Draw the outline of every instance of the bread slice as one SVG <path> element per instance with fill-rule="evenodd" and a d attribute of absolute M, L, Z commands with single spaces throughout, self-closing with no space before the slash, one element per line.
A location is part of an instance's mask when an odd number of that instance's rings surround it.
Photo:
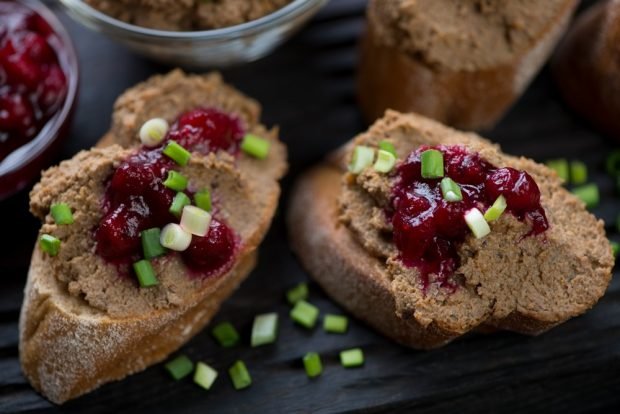
<path fill-rule="evenodd" d="M 276 208 L 280 192 L 278 181 L 286 170 L 286 150 L 277 137 L 277 129 L 269 131 L 259 123 L 260 109 L 257 103 L 224 84 L 219 75 L 188 76 L 177 70 L 168 75 L 155 77 L 123 94 L 118 102 L 133 97 L 134 117 L 142 116 L 141 98 L 149 102 L 166 102 L 175 91 L 171 84 L 193 85 L 194 106 L 217 107 L 240 117 L 248 131 L 259 134 L 271 142 L 271 149 L 266 160 L 255 160 L 242 153 L 235 157 L 225 152 L 202 154 L 194 152 L 188 165 L 179 169 L 197 188 L 208 186 L 212 188 L 217 210 L 216 216 L 224 220 L 240 239 L 233 266 L 223 274 L 206 277 L 190 277 L 178 255 L 165 256 L 152 261 L 160 283 L 154 288 L 138 288 L 132 278 L 119 273 L 116 267 L 95 254 L 95 241 L 91 235 L 102 217 L 101 203 L 108 179 L 119 164 L 138 149 L 139 141 L 135 137 L 141 124 L 136 123 L 112 130 L 100 144 L 100 148 L 84 151 L 45 172 L 31 194 L 31 211 L 44 222 L 40 232 L 52 234 L 63 241 L 58 256 L 51 257 L 34 248 L 20 319 L 20 359 L 24 374 L 35 388 L 54 403 L 62 403 L 85 393 L 103 384 L 142 370 L 166 358 L 206 325 L 224 301 L 247 276 L 256 264 L 258 247 L 269 227 Z M 55 225 L 49 213 L 51 203 L 67 202 L 74 211 L 74 224 L 62 226 Z M 173 116 L 171 108 L 163 115 L 173 119 L 186 109 L 178 106 Z M 251 107 L 252 117 L 247 117 L 244 111 Z M 153 106 L 149 117 L 158 116 Z M 228 106 L 221 106 L 227 100 L 235 101 Z M 148 94 L 140 94 L 148 84 Z"/>
<path fill-rule="evenodd" d="M 582 202 L 563 188 L 557 175 L 546 167 L 527 159 L 504 155 L 496 146 L 474 134 L 458 132 L 422 116 L 388 111 L 384 117 L 326 162 L 303 175 L 294 189 L 288 214 L 288 222 L 293 248 L 311 275 L 333 299 L 353 314 L 384 334 L 404 345 L 422 349 L 435 348 L 471 331 L 495 328 L 536 335 L 590 309 L 604 293 L 610 281 L 614 261 L 602 222 L 586 211 Z M 417 268 L 404 266 L 398 258 L 399 253 L 385 232 L 389 227 L 382 208 L 376 204 L 376 188 L 394 182 L 394 175 L 382 175 L 370 168 L 355 177 L 345 171 L 352 145 L 376 146 L 381 139 L 394 143 L 400 160 L 422 145 L 464 145 L 494 165 L 526 170 L 536 181 L 541 191 L 541 201 L 552 227 L 541 235 L 524 237 L 531 230 L 530 225 L 507 213 L 491 224 L 492 232 L 482 240 L 469 236 L 458 249 L 460 265 L 454 274 L 461 284 L 453 294 L 434 287 L 426 292 L 422 289 Z"/>

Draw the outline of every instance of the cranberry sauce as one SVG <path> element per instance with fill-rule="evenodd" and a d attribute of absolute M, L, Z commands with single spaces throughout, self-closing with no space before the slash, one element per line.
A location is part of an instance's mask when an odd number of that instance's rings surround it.
<path fill-rule="evenodd" d="M 393 237 L 402 259 L 407 266 L 416 267 L 420 272 L 423 287 L 425 291 L 431 282 L 452 292 L 459 286 L 452 276 L 459 265 L 458 247 L 470 232 L 464 219 L 464 214 L 474 207 L 483 212 L 502 194 L 506 199 L 508 212 L 531 225 L 530 236 L 542 233 L 549 227 L 544 210 L 540 203 L 540 192 L 538 186 L 528 173 L 510 168 L 497 168 L 484 160 L 476 153 L 470 152 L 463 146 L 442 146 L 432 147 L 424 146 L 413 152 L 397 169 L 398 180 L 392 194 L 392 209 L 388 212 L 393 224 Z M 443 199 L 440 184 L 441 179 L 424 179 L 421 175 L 421 153 L 431 148 L 443 152 L 445 174 L 461 186 L 463 201 L 449 202 Z M 431 273 L 435 275 L 434 280 L 430 280 Z"/>
<path fill-rule="evenodd" d="M 8 2 L 0 1 L 0 161 L 15 149 L 32 140 L 48 121 L 61 107 L 67 93 L 67 81 L 65 73 L 61 68 L 56 48 L 60 46 L 60 41 L 49 25 L 40 15 L 18 2 Z"/>
<path fill-rule="evenodd" d="M 169 171 L 177 168 L 175 163 L 161 152 L 167 140 L 174 139 L 190 151 L 205 151 L 219 149 L 234 151 L 237 144 L 238 136 L 242 136 L 244 131 L 236 119 L 220 111 L 209 109 L 199 109 L 181 115 L 179 119 L 172 127 L 162 146 L 153 149 L 143 148 L 123 162 L 113 173 L 106 192 L 103 205 L 103 216 L 95 232 L 96 246 L 97 253 L 108 261 L 121 264 L 126 264 L 138 260 L 142 254 L 140 233 L 145 229 L 164 226 L 169 223 L 178 223 L 179 219 L 172 215 L 169 210 L 176 192 L 162 185 Z M 203 275 L 209 275 L 223 271 L 231 264 L 237 243 L 235 232 L 222 222 L 213 217 L 208 234 L 204 237 L 192 236 L 191 246 L 180 255 L 190 268 Z M 192 198 L 192 193 L 186 189 L 185 193 Z"/>

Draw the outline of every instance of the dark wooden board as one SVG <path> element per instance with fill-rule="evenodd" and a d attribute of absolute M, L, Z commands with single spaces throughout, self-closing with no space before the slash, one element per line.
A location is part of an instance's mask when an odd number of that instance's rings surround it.
<path fill-rule="evenodd" d="M 282 316 L 278 344 L 253 349 L 246 345 L 229 350 L 220 349 L 205 330 L 182 349 L 184 353 L 212 364 L 222 375 L 208 393 L 186 380 L 174 384 L 159 365 L 122 381 L 113 383 L 58 409 L 34 392 L 20 372 L 17 347 L 17 321 L 29 257 L 36 236 L 37 222 L 28 214 L 26 192 L 0 204 L 3 223 L 0 241 L 0 412 L 217 412 L 222 413 L 367 412 L 472 412 L 618 412 L 620 398 L 620 283 L 617 276 L 603 300 L 590 312 L 534 339 L 509 333 L 472 336 L 432 352 L 414 351 L 395 345 L 355 320 L 346 335 L 327 335 L 319 327 L 310 333 L 291 324 L 283 297 L 286 288 L 308 277 L 289 250 L 282 214 L 291 184 L 299 172 L 365 128 L 356 107 L 354 85 L 357 38 L 363 27 L 364 0 L 333 0 L 306 29 L 273 55 L 254 64 L 224 71 L 226 80 L 263 102 L 267 124 L 279 124 L 290 151 L 291 172 L 284 182 L 285 191 L 278 216 L 262 247 L 260 264 L 238 292 L 225 305 L 215 320 L 228 320 L 241 328 L 245 344 L 254 314 L 275 310 Z M 614 144 L 596 133 L 563 106 L 545 69 L 501 124 L 486 135 L 500 143 L 506 151 L 543 160 L 556 156 L 586 160 L 593 178 L 601 187 L 604 199 L 595 213 L 612 224 L 620 206 L 612 180 L 604 175 L 601 162 Z M 113 101 L 124 89 L 166 68 L 147 62 L 101 36 L 82 28 L 61 13 L 78 47 L 82 71 L 80 102 L 70 140 L 64 145 L 62 158 L 93 145 L 108 127 Z M 226 373 L 227 367 L 237 358 L 245 359 L 254 380 L 251 389 L 234 392 Z M 366 366 L 345 371 L 338 363 L 338 350 L 361 345 L 366 355 Z M 299 359 L 308 350 L 322 353 L 326 370 L 321 378 L 308 380 Z M 324 312 L 340 311 L 313 283 L 310 298 Z"/>

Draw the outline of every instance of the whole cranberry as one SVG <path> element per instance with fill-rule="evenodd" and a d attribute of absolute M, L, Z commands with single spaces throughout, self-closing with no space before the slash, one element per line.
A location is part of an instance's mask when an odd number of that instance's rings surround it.
<path fill-rule="evenodd" d="M 235 237 L 233 232 L 229 227 L 214 218 L 210 225 L 208 234 L 204 237 L 200 237 L 194 236 L 188 249 L 182 253 L 184 258 L 188 263 L 197 270 L 206 274 L 210 274 L 222 269 L 225 266 L 231 262 L 235 249 Z"/>
<path fill-rule="evenodd" d="M 201 108 L 187 112 L 180 116 L 176 124 L 172 127 L 173 132 L 178 131 L 178 134 L 171 134 L 171 139 L 175 139 L 180 144 L 195 151 L 206 153 L 218 150 L 235 151 L 243 137 L 243 130 L 240 124 L 239 120 L 226 113 L 212 108 L 208 109 Z"/>
<path fill-rule="evenodd" d="M 446 174 L 455 181 L 461 184 L 479 184 L 483 183 L 486 177 L 486 166 L 478 154 L 467 151 L 464 147 L 452 146 L 443 149 Z"/>
<path fill-rule="evenodd" d="M 509 209 L 519 212 L 537 208 L 540 202 L 540 191 L 536 183 L 533 179 L 527 172 L 514 169 L 509 167 L 496 169 L 489 174 L 485 182 L 486 189 L 488 200 L 491 203 L 496 200 L 499 195 L 504 195 Z"/>
<path fill-rule="evenodd" d="M 97 253 L 106 258 L 111 259 L 121 259 L 132 255 L 139 252 L 141 244 L 140 233 L 146 226 L 144 221 L 148 208 L 145 206 L 140 207 L 130 204 L 122 204 L 116 208 L 104 217 L 101 222 L 95 233 L 95 238 L 97 242 Z"/>
<path fill-rule="evenodd" d="M 24 85 L 29 91 L 35 91 L 42 79 L 41 76 L 41 71 L 38 65 L 30 59 L 26 53 L 17 53 L 10 56 L 3 62 L 3 66 L 8 78 L 9 83 Z"/>
<path fill-rule="evenodd" d="M 42 70 L 43 80 L 39 96 L 38 97 L 38 103 L 41 109 L 48 115 L 54 113 L 60 105 L 63 102 L 67 92 L 67 87 L 65 74 L 57 64 L 51 64 Z"/>
<path fill-rule="evenodd" d="M 35 118 L 33 107 L 24 95 L 18 93 L 9 94 L 0 97 L 0 130 L 5 131 L 14 132 L 23 137 L 28 137 L 33 136 L 36 131 Z"/>
<path fill-rule="evenodd" d="M 26 54 L 32 61 L 40 64 L 52 62 L 56 60 L 55 54 L 45 38 L 37 33 L 29 32 L 24 35 L 20 40 L 19 48 L 21 52 Z"/>

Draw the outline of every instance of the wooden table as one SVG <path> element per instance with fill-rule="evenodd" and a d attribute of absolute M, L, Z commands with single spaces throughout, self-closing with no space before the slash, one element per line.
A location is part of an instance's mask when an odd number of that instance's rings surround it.
<path fill-rule="evenodd" d="M 34 392 L 19 370 L 17 322 L 28 263 L 39 223 L 28 214 L 26 192 L 0 203 L 0 217 L 4 218 L 0 241 L 0 412 L 99 412 L 198 413 L 393 412 L 561 412 L 608 411 L 620 407 L 620 282 L 616 276 L 603 300 L 590 312 L 535 339 L 510 333 L 472 336 L 432 352 L 413 351 L 394 344 L 354 320 L 347 335 L 328 335 L 318 328 L 311 332 L 293 325 L 287 316 L 289 309 L 282 296 L 288 287 L 309 279 L 289 249 L 283 217 L 291 184 L 301 171 L 365 128 L 356 107 L 354 83 L 357 38 L 363 27 L 364 0 L 333 0 L 305 30 L 273 55 L 251 65 L 224 71 L 225 79 L 263 103 L 266 123 L 280 125 L 283 139 L 289 145 L 291 170 L 284 182 L 284 194 L 277 218 L 261 249 L 261 263 L 237 293 L 224 306 L 215 321 L 229 320 L 241 329 L 244 345 L 227 351 L 218 347 L 207 331 L 199 334 L 181 351 L 216 367 L 221 375 L 209 393 L 186 380 L 174 384 L 160 364 L 120 382 L 115 382 L 58 409 Z M 604 198 L 594 213 L 612 224 L 620 206 L 613 181 L 603 173 L 602 162 L 613 144 L 596 133 L 563 105 L 545 69 L 501 124 L 486 135 L 500 143 L 506 151 L 543 160 L 557 156 L 586 160 L 593 180 L 599 184 Z M 64 158 L 93 145 L 108 128 L 113 101 L 126 88 L 165 68 L 143 60 L 105 38 L 82 27 L 61 15 L 73 36 L 80 55 L 82 76 L 80 102 L 70 138 L 62 150 Z M 252 349 L 247 344 L 253 315 L 274 310 L 282 316 L 278 344 Z M 253 377 L 252 387 L 242 391 L 234 391 L 226 374 L 227 367 L 238 358 L 244 359 Z M 364 368 L 347 370 L 338 365 L 338 351 L 353 346 L 363 347 L 367 359 Z M 325 369 L 322 377 L 312 380 L 306 377 L 299 358 L 309 350 L 322 353 Z M 312 283 L 310 300 L 324 312 L 339 312 L 338 308 Z M 619 236 L 610 228 L 611 238 Z"/>

